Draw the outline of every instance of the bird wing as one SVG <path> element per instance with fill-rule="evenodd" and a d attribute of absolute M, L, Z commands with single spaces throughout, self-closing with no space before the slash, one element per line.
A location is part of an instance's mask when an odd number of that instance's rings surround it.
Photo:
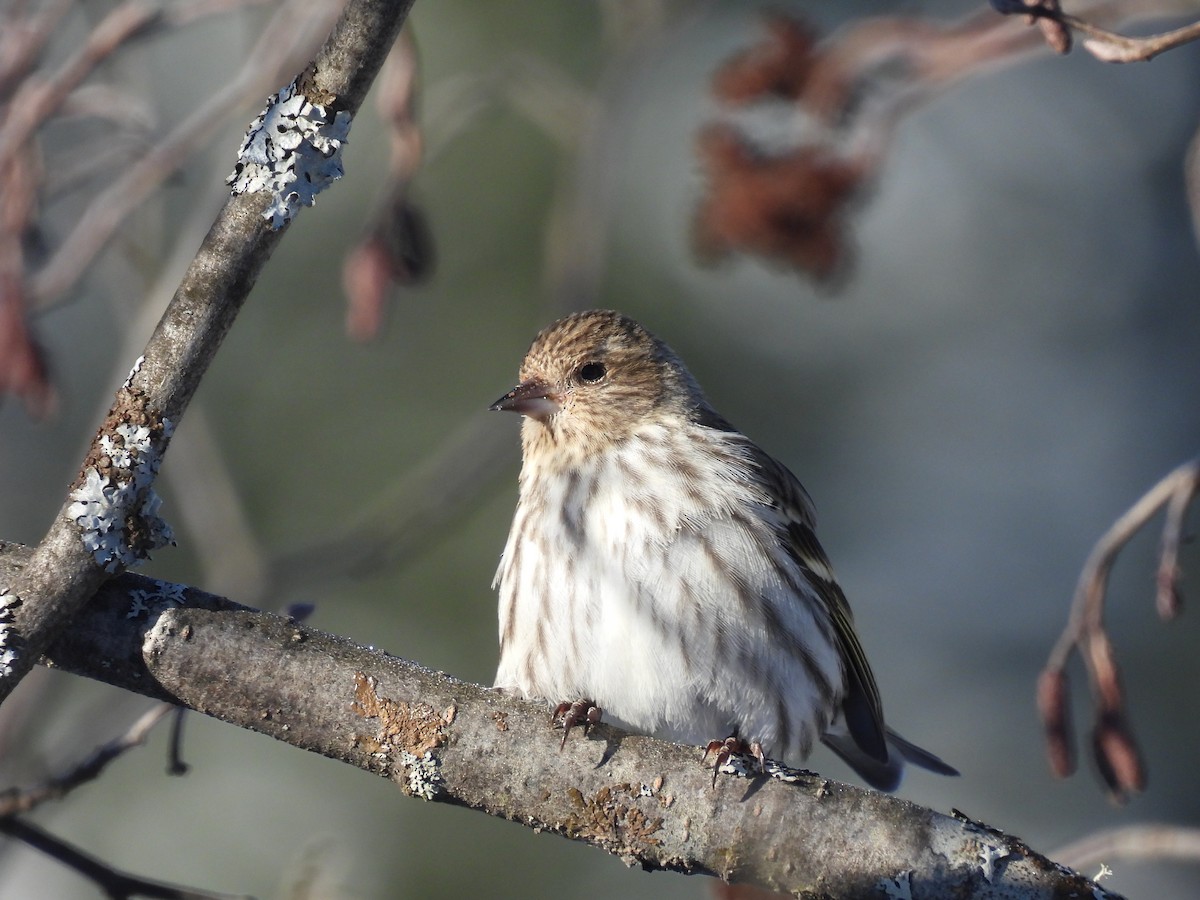
<path fill-rule="evenodd" d="M 807 578 L 828 614 L 844 661 L 847 692 L 842 704 L 842 712 L 847 729 L 862 751 L 881 762 L 887 762 L 889 755 L 881 701 L 876 683 L 862 646 L 854 629 L 852 612 L 844 594 L 834 576 L 828 559 L 815 534 L 815 514 L 812 502 L 803 486 L 791 471 L 756 446 L 751 445 L 753 457 L 772 496 L 777 497 L 781 516 L 786 525 L 786 533 L 781 535 L 786 551 Z"/>

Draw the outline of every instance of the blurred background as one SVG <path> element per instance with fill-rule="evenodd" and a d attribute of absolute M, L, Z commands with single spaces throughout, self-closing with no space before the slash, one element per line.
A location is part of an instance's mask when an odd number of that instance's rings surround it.
<path fill-rule="evenodd" d="M 712 184 L 696 138 L 712 122 L 734 122 L 764 142 L 820 131 L 778 99 L 747 111 L 713 98 L 713 73 L 769 34 L 760 2 L 417 2 L 411 19 L 420 81 L 414 99 L 425 159 L 404 190 L 403 215 L 423 219 L 434 251 L 426 278 L 385 292 L 356 341 L 346 338 L 343 264 L 394 187 L 385 117 L 369 100 L 352 130 L 344 179 L 292 225 L 211 368 L 166 458 L 160 490 L 178 541 L 141 570 L 266 607 L 315 603 L 311 624 L 466 679 L 490 684 L 497 656 L 493 574 L 517 496 L 518 421 L 485 411 L 509 387 L 533 333 L 572 307 L 613 306 L 644 322 L 684 357 L 718 409 L 801 477 L 818 505 L 819 533 L 852 603 L 893 726 L 962 769 L 960 780 L 911 772 L 900 794 L 945 812 L 954 807 L 1047 851 L 1101 829 L 1142 822 L 1200 823 L 1197 617 L 1162 625 L 1153 612 L 1156 531 L 1135 538 L 1115 569 L 1108 612 L 1150 778 L 1146 793 L 1117 808 L 1086 770 L 1063 782 L 1049 775 L 1034 703 L 1035 679 L 1063 623 L 1079 570 L 1094 542 L 1136 498 L 1200 447 L 1200 269 L 1182 173 L 1200 99 L 1200 47 L 1182 47 L 1145 66 L 1105 66 L 1079 49 L 1063 58 L 1038 48 L 931 86 L 890 70 L 875 96 L 895 98 L 883 131 L 859 124 L 836 139 L 871 164 L 817 263 L 839 257 L 824 281 L 762 256 L 736 252 L 699 264 L 693 245 Z M 34 821 L 112 865 L 156 879 L 266 897 L 706 897 L 704 880 L 635 871 L 597 851 L 464 810 L 422 803 L 363 773 L 196 715 L 186 723 L 187 777 L 165 776 L 165 730 Z M 302 63 L 224 108 L 210 141 L 120 227 L 110 247 L 72 289 L 31 303 L 27 318 L 56 398 L 0 406 L 0 539 L 36 543 L 57 511 L 89 439 L 219 206 L 245 124 Z M 130 123 L 66 118 L 40 134 L 47 172 L 88 145 L 129 158 L 208 102 L 246 62 L 277 6 L 255 4 L 128 44 L 95 77 L 143 103 Z M 0 731 L 3 785 L 28 783 L 68 765 L 136 719 L 146 702 L 106 686 L 39 670 L 4 708 Z M 91 898 L 98 889 L 26 847 L 0 842 L 0 897 Z M 824 36 L 861 17 L 889 12 L 936 24 L 988 13 L 971 2 L 837 2 L 788 5 Z M 42 197 L 30 265 L 49 258 L 111 176 L 101 171 L 84 187 Z M 1115 862 L 1107 886 L 1135 897 L 1194 897 L 1195 872 L 1182 864 Z M 60 62 L 108 6 L 82 3 L 47 54 Z M 834 778 L 854 777 L 823 750 L 809 764 Z M 1089 728 L 1082 672 L 1073 670 L 1081 734 Z M 1185 596 L 1200 572 L 1200 553 L 1184 550 Z"/>

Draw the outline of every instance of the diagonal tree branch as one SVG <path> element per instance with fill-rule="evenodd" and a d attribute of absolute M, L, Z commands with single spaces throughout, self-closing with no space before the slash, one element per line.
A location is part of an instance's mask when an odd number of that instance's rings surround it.
<path fill-rule="evenodd" d="M 233 194 L 223 207 L 175 295 L 97 435 L 75 485 L 96 505 L 108 502 L 108 520 L 93 514 L 90 540 L 95 544 L 118 538 L 121 553 L 108 562 L 94 555 L 71 509 L 81 500 L 73 490 L 18 579 L 2 584 L 11 599 L 5 607 L 14 622 L 5 631 L 5 650 L 0 659 L 0 702 L 4 700 L 70 618 L 86 603 L 109 573 L 167 539 L 170 531 L 155 516 L 156 502 L 148 489 L 175 424 L 179 421 L 217 349 L 282 234 L 263 218 L 271 199 L 259 190 Z M 315 105 L 353 116 L 410 9 L 412 0 L 349 0 L 333 31 L 297 83 L 297 91 Z M 128 450 L 131 435 L 137 441 L 134 475 L 121 482 L 106 475 L 117 463 L 112 448 Z M 133 499 L 113 500 L 128 487 L 135 490 Z"/>
<path fill-rule="evenodd" d="M 947 816 L 891 796 L 826 780 L 814 774 L 780 769 L 781 778 L 721 778 L 714 787 L 699 750 L 597 725 L 588 739 L 571 739 L 561 753 L 545 706 L 501 694 L 192 588 L 125 574 L 106 584 L 48 652 L 48 664 L 192 709 L 390 778 L 408 795 L 464 806 L 600 847 L 633 865 L 709 875 L 771 889 L 833 897 L 891 896 L 1013 898 L 1091 896 L 1095 885 L 1032 850 L 1018 839 L 961 817 Z M 0 576 L 8 576 L 30 557 L 24 549 L 8 545 L 0 551 Z"/>

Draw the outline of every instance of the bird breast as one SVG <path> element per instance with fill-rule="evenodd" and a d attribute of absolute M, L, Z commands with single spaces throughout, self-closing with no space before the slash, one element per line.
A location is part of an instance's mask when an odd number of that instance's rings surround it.
<path fill-rule="evenodd" d="M 843 690 L 840 663 L 828 620 L 803 576 L 779 542 L 778 517 L 737 434 L 670 423 L 644 428 L 582 464 L 563 469 L 527 453 L 522 472 L 520 502 L 499 570 L 501 655 L 497 684 L 552 701 L 592 698 L 612 716 L 637 729 L 697 744 L 735 732 L 787 756 L 802 756 L 827 724 Z"/>

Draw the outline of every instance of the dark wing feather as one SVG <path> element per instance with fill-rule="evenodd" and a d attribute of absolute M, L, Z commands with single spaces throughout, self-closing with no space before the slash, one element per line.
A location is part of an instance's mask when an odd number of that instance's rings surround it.
<path fill-rule="evenodd" d="M 865 754 L 885 764 L 889 757 L 881 700 L 865 653 L 854 629 L 852 613 L 844 594 L 833 577 L 828 559 L 815 534 L 815 512 L 810 498 L 798 479 L 783 465 L 756 447 L 751 446 L 754 459 L 779 502 L 779 510 L 786 522 L 786 549 L 809 581 L 827 612 L 837 640 L 844 666 L 847 692 L 842 705 L 843 718 L 853 740 Z"/>

